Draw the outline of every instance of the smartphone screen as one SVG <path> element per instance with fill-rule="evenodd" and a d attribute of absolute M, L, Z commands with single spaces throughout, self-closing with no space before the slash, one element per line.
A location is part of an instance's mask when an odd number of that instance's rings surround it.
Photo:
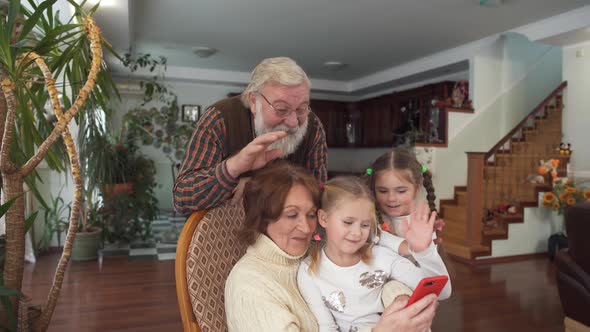
<path fill-rule="evenodd" d="M 406 307 L 410 305 L 419 300 L 425 296 L 429 294 L 435 294 L 438 296 L 444 287 L 448 280 L 448 276 L 435 276 L 422 279 L 418 284 L 407 303 Z"/>

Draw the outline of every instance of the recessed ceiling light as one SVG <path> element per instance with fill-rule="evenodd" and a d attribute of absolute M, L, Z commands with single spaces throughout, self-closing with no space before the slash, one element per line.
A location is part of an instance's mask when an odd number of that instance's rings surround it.
<path fill-rule="evenodd" d="M 324 64 L 324 66 L 332 70 L 337 71 L 342 69 L 348 65 L 339 61 L 326 61 Z"/>
<path fill-rule="evenodd" d="M 214 48 L 206 47 L 194 47 L 192 50 L 194 54 L 195 54 L 201 58 L 207 58 L 218 52 L 218 50 Z"/>
<path fill-rule="evenodd" d="M 479 0 L 479 4 L 482 6 L 489 7 L 498 7 L 502 5 L 503 0 Z"/>

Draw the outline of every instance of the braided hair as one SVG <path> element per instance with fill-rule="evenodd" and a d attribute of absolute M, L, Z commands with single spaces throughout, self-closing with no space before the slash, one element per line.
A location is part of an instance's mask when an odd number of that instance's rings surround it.
<path fill-rule="evenodd" d="M 420 182 L 426 190 L 426 197 L 430 211 L 438 213 L 435 202 L 436 198 L 435 191 L 432 179 L 432 173 L 423 165 L 418 161 L 414 153 L 406 149 L 400 148 L 395 148 L 379 156 L 373 163 L 369 171 L 365 173 L 365 178 L 369 187 L 374 194 L 375 192 L 376 178 L 385 171 L 395 171 L 418 189 Z M 451 264 L 443 245 L 439 243 L 438 251 L 452 277 L 454 272 Z M 378 222 L 382 225 L 383 221 L 382 212 L 377 207 L 376 212 Z M 440 232 L 436 230 L 437 238 L 440 238 Z"/>

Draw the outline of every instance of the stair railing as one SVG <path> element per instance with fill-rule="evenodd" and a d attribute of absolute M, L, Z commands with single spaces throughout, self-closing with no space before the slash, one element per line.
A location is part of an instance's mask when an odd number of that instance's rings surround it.
<path fill-rule="evenodd" d="M 563 82 L 492 148 L 487 152 L 466 152 L 468 160 L 466 201 L 467 199 L 466 217 L 465 244 L 472 247 L 482 245 L 482 237 L 483 223 L 490 217 L 489 212 L 497 209 L 498 205 L 508 204 L 517 206 L 519 202 L 527 199 L 527 195 L 531 195 L 530 175 L 535 174 L 539 160 L 551 157 L 558 153 L 556 144 L 561 138 L 561 120 L 559 116 L 559 125 L 552 125 L 559 128 L 548 137 L 539 136 L 540 120 L 552 116 L 553 110 L 562 108 L 562 93 L 568 82 Z M 517 157 L 511 153 L 516 151 L 523 152 Z"/>

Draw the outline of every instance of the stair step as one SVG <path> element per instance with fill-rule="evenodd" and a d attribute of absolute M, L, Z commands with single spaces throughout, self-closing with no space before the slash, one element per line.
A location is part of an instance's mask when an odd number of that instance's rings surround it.
<path fill-rule="evenodd" d="M 466 215 L 465 214 L 466 212 L 465 207 L 448 205 L 444 205 L 446 206 L 441 207 L 441 210 L 443 215 L 445 219 L 454 220 L 460 221 L 465 220 Z"/>
<path fill-rule="evenodd" d="M 503 174 L 485 174 L 484 179 L 483 186 L 487 188 L 496 188 L 494 189 L 507 188 L 522 189 L 531 190 L 535 189 L 537 185 L 528 181 L 527 180 L 528 174 L 532 173 L 516 172 L 506 172 Z"/>
<path fill-rule="evenodd" d="M 521 202 L 532 202 L 534 194 L 524 194 L 506 193 L 502 197 L 499 192 L 488 192 L 486 197 L 483 199 L 488 202 L 488 205 L 492 204 L 504 202 L 512 202 L 516 203 Z"/>
<path fill-rule="evenodd" d="M 562 125 L 561 121 L 557 121 L 553 120 L 549 121 L 544 119 L 540 120 L 536 120 L 535 128 L 538 129 L 542 130 L 549 129 L 557 129 L 561 130 L 562 129 Z"/>
<path fill-rule="evenodd" d="M 445 241 L 443 237 L 443 244 L 444 242 L 446 252 L 451 255 L 470 260 L 476 257 L 490 255 L 491 251 L 490 246 L 478 245 L 471 247 L 449 241 Z"/>
<path fill-rule="evenodd" d="M 561 134 L 562 130 L 561 127 L 561 123 L 558 128 L 558 126 L 544 127 L 528 128 L 522 129 L 522 133 L 526 135 L 537 135 L 541 134 L 544 135 Z"/>
<path fill-rule="evenodd" d="M 443 228 L 443 232 L 445 232 L 457 234 L 464 234 L 465 232 L 465 228 L 466 226 L 464 222 L 461 222 L 454 219 L 450 219 L 444 218 L 443 220 L 445 221 L 445 225 Z"/>
<path fill-rule="evenodd" d="M 547 115 L 548 116 L 542 117 L 536 117 L 536 120 L 540 122 L 541 123 L 561 123 L 562 121 L 562 113 L 560 112 L 552 112 Z"/>
<path fill-rule="evenodd" d="M 473 258 L 470 248 L 461 244 L 455 243 L 448 241 L 443 238 L 444 247 L 447 254 L 465 259 L 470 260 Z"/>
<path fill-rule="evenodd" d="M 505 223 L 516 223 L 523 222 L 525 216 L 521 213 L 517 213 L 515 214 L 499 214 L 494 217 L 499 220 L 500 220 Z"/>
<path fill-rule="evenodd" d="M 482 234 L 487 240 L 500 239 L 507 239 L 508 237 L 508 231 L 502 227 L 501 226 L 496 228 L 487 227 L 482 230 Z"/>
<path fill-rule="evenodd" d="M 515 153 L 519 153 L 517 154 L 523 153 L 547 156 L 551 156 L 556 155 L 557 151 L 557 144 L 551 143 L 553 144 L 545 145 L 537 144 L 533 142 L 528 142 L 522 141 L 524 142 L 512 142 L 511 151 L 509 152 Z"/>
<path fill-rule="evenodd" d="M 538 141 L 540 139 L 538 138 L 543 138 L 552 139 L 561 135 L 561 129 L 553 129 L 549 130 L 537 131 L 523 133 L 525 134 L 525 138 L 527 141 L 532 140 Z"/>
<path fill-rule="evenodd" d="M 536 184 L 530 182 L 529 177 L 532 177 L 532 179 L 536 179 L 537 175 L 532 170 L 527 172 L 523 171 L 517 171 L 501 173 L 494 173 L 490 172 L 485 174 L 484 179 L 484 185 L 491 187 L 500 188 L 504 185 L 511 184 L 516 188 L 520 188 L 535 189 Z M 542 179 L 545 181 L 545 178 Z"/>
<path fill-rule="evenodd" d="M 497 195 L 501 194 L 510 195 L 524 199 L 527 201 L 534 201 L 536 196 L 537 188 L 535 187 L 513 186 L 507 186 L 509 185 L 503 186 L 498 185 L 496 186 L 488 186 L 483 188 L 481 192 L 485 195 L 499 196 Z"/>
<path fill-rule="evenodd" d="M 543 156 L 538 153 L 516 152 L 496 154 L 496 157 L 502 159 L 511 159 L 509 158 L 518 159 L 532 159 L 541 160 L 536 158 L 553 159 L 568 159 L 569 156 L 562 155 L 558 153 L 558 150 L 556 150 L 551 154 Z"/>
<path fill-rule="evenodd" d="M 561 134 L 554 134 L 550 135 L 529 135 L 523 139 L 514 139 L 513 142 L 520 142 L 524 141 L 529 142 L 533 144 L 545 147 L 548 146 L 554 151 L 558 147 L 558 143 L 561 139 Z"/>
<path fill-rule="evenodd" d="M 486 170 L 490 172 L 494 172 L 509 171 L 518 171 L 523 170 L 527 171 L 531 168 L 535 168 L 535 170 L 538 164 L 539 163 L 532 163 L 528 165 L 524 163 L 519 164 L 521 165 L 510 165 L 496 164 L 492 164 L 484 165 L 484 171 Z"/>
<path fill-rule="evenodd" d="M 462 191 L 458 192 L 455 192 L 455 194 L 457 198 L 457 205 L 460 206 L 465 206 L 467 201 L 466 192 Z"/>
<path fill-rule="evenodd" d="M 444 242 L 451 241 L 455 243 L 460 243 L 458 244 L 464 243 L 465 235 L 466 234 L 463 230 L 463 232 L 454 232 L 445 229 L 441 234 L 441 236 Z"/>
<path fill-rule="evenodd" d="M 465 241 L 465 232 L 460 233 L 458 232 L 453 232 L 447 231 L 446 226 L 441 234 L 441 235 L 443 242 L 451 242 L 459 244 L 463 244 Z"/>
<path fill-rule="evenodd" d="M 524 139 L 518 141 L 524 141 L 529 142 L 540 147 L 544 147 L 545 148 L 549 147 L 550 150 L 557 151 L 558 145 L 561 139 L 562 135 L 561 133 L 551 133 L 550 135 L 542 134 L 527 135 Z"/>

